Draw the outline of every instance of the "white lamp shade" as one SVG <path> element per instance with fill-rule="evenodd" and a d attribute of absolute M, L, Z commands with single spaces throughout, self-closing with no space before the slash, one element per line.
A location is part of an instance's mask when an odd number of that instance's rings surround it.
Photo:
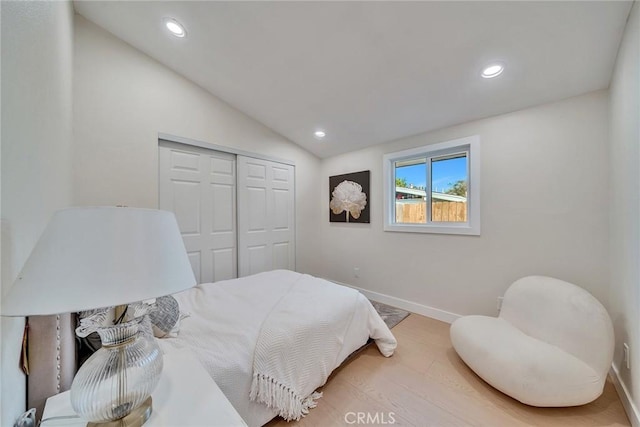
<path fill-rule="evenodd" d="M 2 301 L 2 316 L 46 315 L 73 312 L 134 302 L 175 293 L 194 286 L 196 282 L 174 214 L 166 211 L 120 207 L 90 207 L 65 209 L 55 213 L 12 287 Z"/>

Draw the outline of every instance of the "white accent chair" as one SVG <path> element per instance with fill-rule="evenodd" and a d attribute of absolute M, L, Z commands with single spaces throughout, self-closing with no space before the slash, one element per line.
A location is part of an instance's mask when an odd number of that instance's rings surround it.
<path fill-rule="evenodd" d="M 585 290 L 573 284 L 549 277 L 530 276 L 515 281 L 505 293 L 500 313 L 498 318 L 476 315 L 466 316 L 456 320 L 451 326 L 450 334 L 453 347 L 466 364 L 490 385 L 525 404 L 541 407 L 558 407 L 583 405 L 601 396 L 613 356 L 614 336 L 611 320 L 606 310 L 598 300 Z"/>

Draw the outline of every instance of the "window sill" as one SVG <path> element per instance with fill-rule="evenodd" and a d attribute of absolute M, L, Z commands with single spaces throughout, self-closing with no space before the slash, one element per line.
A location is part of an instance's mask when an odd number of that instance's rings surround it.
<path fill-rule="evenodd" d="M 454 224 L 440 225 L 418 224 L 384 224 L 384 231 L 397 232 L 423 233 L 440 234 L 469 235 L 473 235 L 480 236 L 480 226 L 473 227 L 468 224 L 464 224 L 458 225 Z"/>

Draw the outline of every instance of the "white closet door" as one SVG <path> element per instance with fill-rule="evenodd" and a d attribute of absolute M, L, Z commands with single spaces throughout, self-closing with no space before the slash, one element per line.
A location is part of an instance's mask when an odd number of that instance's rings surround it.
<path fill-rule="evenodd" d="M 207 149 L 162 141 L 159 150 L 159 208 L 174 212 L 198 283 L 207 283 L 237 277 L 236 218 L 236 172 L 235 155 Z"/>
<path fill-rule="evenodd" d="M 294 225 L 295 221 L 294 166 L 241 156 L 237 156 L 238 176 L 238 230 L 239 276 L 244 276 L 274 269 L 286 269 L 295 270 L 295 244 Z"/>

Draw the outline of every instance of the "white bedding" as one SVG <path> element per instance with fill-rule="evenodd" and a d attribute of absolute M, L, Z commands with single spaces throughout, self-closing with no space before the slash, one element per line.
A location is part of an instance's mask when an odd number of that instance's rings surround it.
<path fill-rule="evenodd" d="M 201 285 L 175 295 L 182 310 L 192 315 L 182 321 L 178 337 L 157 340 L 165 353 L 184 348 L 190 349 L 211 375 L 238 412 L 249 426 L 261 426 L 277 415 L 277 411 L 263 404 L 250 401 L 249 397 L 253 378 L 254 352 L 265 320 L 282 310 L 303 314 L 308 307 L 286 307 L 280 303 L 298 281 L 304 280 L 311 288 L 315 282 L 318 288 L 337 287 L 343 292 L 353 292 L 355 304 L 349 304 L 354 313 L 338 313 L 323 323 L 323 329 L 342 331 L 334 338 L 341 344 L 329 346 L 336 355 L 325 355 L 325 359 L 335 357 L 331 370 L 335 369 L 351 353 L 366 343 L 369 337 L 374 338 L 384 356 L 390 356 L 395 348 L 396 342 L 394 337 L 366 298 L 356 291 L 319 279 L 286 270 L 276 270 L 242 278 Z M 306 384 L 305 390 L 313 390 L 322 385 L 327 378 L 323 375 L 308 375 L 312 384 Z M 336 319 L 350 319 L 341 323 Z"/>

